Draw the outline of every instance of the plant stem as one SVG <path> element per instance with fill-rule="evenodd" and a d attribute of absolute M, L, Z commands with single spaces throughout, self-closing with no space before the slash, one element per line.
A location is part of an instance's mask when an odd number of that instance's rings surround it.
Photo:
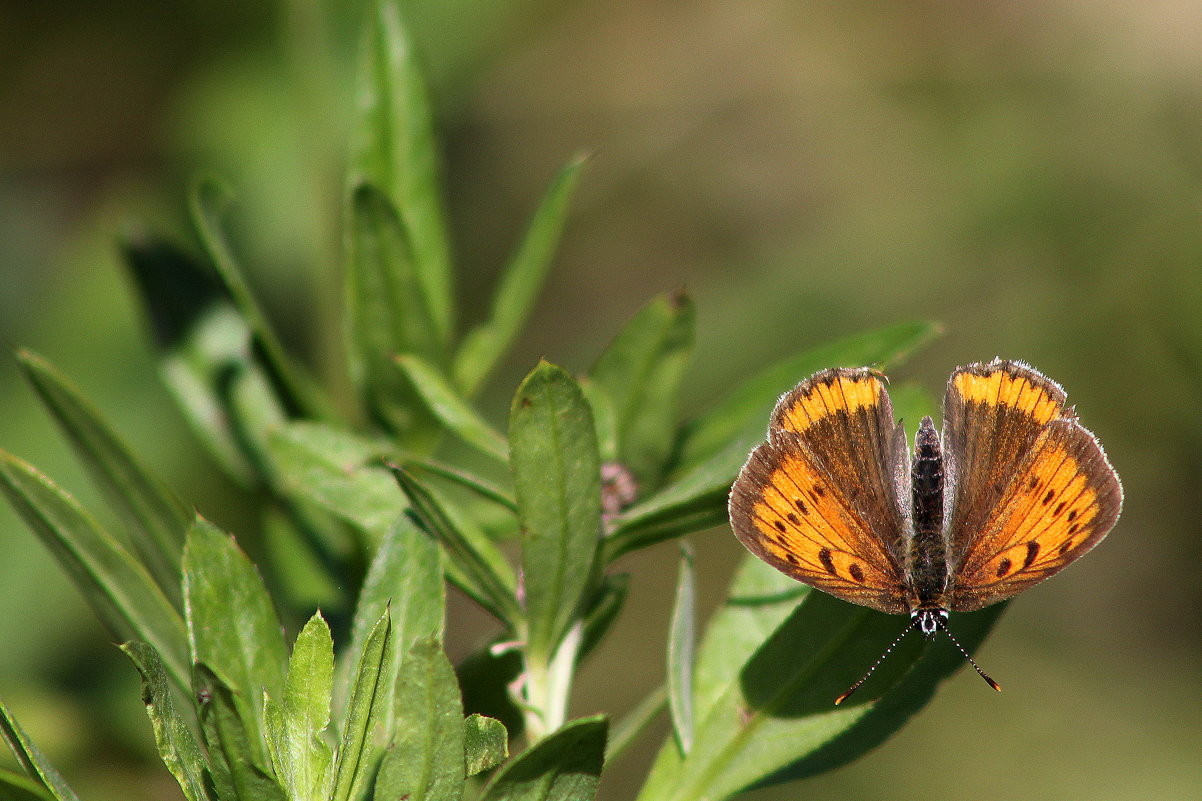
<path fill-rule="evenodd" d="M 525 718 L 527 736 L 532 744 L 558 729 L 566 722 L 569 696 L 583 629 L 582 623 L 578 620 L 568 631 L 557 648 L 550 662 L 546 664 L 527 661 L 526 705 Z"/>

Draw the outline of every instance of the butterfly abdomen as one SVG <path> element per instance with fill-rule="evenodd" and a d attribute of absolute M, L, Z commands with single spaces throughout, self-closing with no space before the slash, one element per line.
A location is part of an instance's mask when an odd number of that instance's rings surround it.
<path fill-rule="evenodd" d="M 924 417 L 916 434 L 915 455 L 911 468 L 913 537 L 909 545 L 907 570 L 915 597 L 909 599 L 914 609 L 942 608 L 947 579 L 947 554 L 943 533 L 944 501 L 944 462 L 938 434 L 930 417 Z"/>

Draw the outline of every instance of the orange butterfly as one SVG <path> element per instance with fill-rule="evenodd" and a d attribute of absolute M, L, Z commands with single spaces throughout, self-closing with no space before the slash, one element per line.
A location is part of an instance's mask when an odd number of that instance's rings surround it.
<path fill-rule="evenodd" d="M 920 422 L 912 458 L 903 428 L 895 421 L 883 375 L 867 368 L 837 368 L 816 373 L 780 399 L 771 417 L 767 440 L 753 451 L 731 489 L 729 508 L 733 532 L 751 552 L 785 574 L 846 601 L 888 613 L 910 614 L 912 622 L 859 681 L 835 701 L 840 704 L 867 679 L 903 636 L 915 627 L 930 640 L 945 626 L 949 611 L 968 612 L 1002 601 L 1050 577 L 1093 548 L 1117 522 L 1122 503 L 1122 486 L 1096 438 L 1079 423 L 1061 387 L 1023 362 L 998 360 L 957 368 L 950 377 L 944 402 L 942 435 L 928 416 Z M 953 637 L 956 646 L 993 689 L 1001 688 L 980 669 Z"/>

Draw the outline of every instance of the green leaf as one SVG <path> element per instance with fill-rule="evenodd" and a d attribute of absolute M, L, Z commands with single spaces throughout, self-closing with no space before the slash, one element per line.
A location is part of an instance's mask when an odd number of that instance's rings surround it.
<path fill-rule="evenodd" d="M 283 699 L 266 699 L 267 746 L 276 775 L 287 796 L 296 801 L 323 801 L 328 798 L 333 778 L 331 770 L 332 754 L 322 735 L 330 723 L 334 660 L 332 639 L 329 627 L 318 612 L 312 616 L 297 637 L 290 660 Z"/>
<path fill-rule="evenodd" d="M 8 801 L 54 801 L 55 797 L 38 782 L 19 774 L 0 768 L 0 797 Z"/>
<path fill-rule="evenodd" d="M 131 659 L 141 676 L 142 696 L 152 727 L 160 758 L 179 784 L 187 801 L 209 801 L 210 797 L 205 782 L 207 761 L 186 720 L 176 708 L 163 664 L 157 651 L 146 643 L 131 641 L 120 646 L 122 651 Z"/>
<path fill-rule="evenodd" d="M 283 490 L 298 500 L 309 501 L 369 534 L 372 542 L 377 542 L 405 508 L 404 498 L 397 492 L 395 483 L 382 464 L 382 459 L 391 454 L 392 447 L 383 441 L 371 440 L 322 423 L 292 422 L 279 425 L 273 429 L 268 440 L 268 448 Z"/>
<path fill-rule="evenodd" d="M 520 332 L 542 287 L 563 230 L 569 204 L 587 159 L 584 155 L 577 155 L 559 172 L 535 213 L 524 238 L 505 269 L 494 296 L 489 319 L 465 335 L 454 362 L 455 384 L 469 397 L 475 394 Z"/>
<path fill-rule="evenodd" d="M 413 643 L 405 657 L 396 687 L 396 738 L 382 761 L 374 790 L 374 798 L 407 799 L 411 801 L 457 801 L 462 795 L 465 775 L 463 710 L 454 670 L 437 640 L 428 638 Z"/>
<path fill-rule="evenodd" d="M 695 322 L 695 309 L 690 299 L 683 292 L 670 297 L 661 296 L 654 299 L 629 321 L 601 355 L 588 375 L 609 396 L 614 410 L 619 441 L 619 460 L 643 483 L 656 482 L 673 446 L 677 423 L 677 398 L 682 377 L 693 345 Z"/>
<path fill-rule="evenodd" d="M 31 466 L 4 452 L 0 452 L 0 486 L 15 509 L 56 558 L 114 637 L 119 640 L 140 639 L 152 644 L 162 655 L 169 671 L 182 688 L 188 686 L 190 673 L 184 621 L 144 567 L 82 509 L 74 499 Z"/>
<path fill-rule="evenodd" d="M 430 364 L 413 355 L 403 355 L 396 358 L 397 364 L 435 418 L 453 434 L 482 453 L 505 463 L 508 457 L 508 445 L 504 437 L 485 421 Z"/>
<path fill-rule="evenodd" d="M 441 552 L 436 542 L 423 532 L 407 517 L 400 517 L 387 532 L 376 553 L 363 584 L 353 620 L 351 645 L 344 657 L 345 664 L 352 665 L 359 660 L 372 626 L 385 612 L 391 610 L 391 651 L 386 657 L 383 681 L 388 685 L 392 682 L 411 643 L 423 638 L 434 637 L 441 642 L 444 627 L 445 597 Z M 393 696 L 387 695 L 379 699 L 382 719 L 391 723 Z"/>
<path fill-rule="evenodd" d="M 199 716 L 212 771 L 211 776 L 217 798 L 244 801 L 285 801 L 285 794 L 269 772 L 267 763 L 261 759 L 262 742 L 258 738 L 254 721 L 246 719 L 239 711 L 246 706 L 240 702 L 235 692 L 204 664 L 197 664 L 195 682 L 200 703 Z"/>
<path fill-rule="evenodd" d="M 600 528 L 600 464 L 591 412 L 577 384 L 562 370 L 544 361 L 527 376 L 514 397 L 510 417 L 511 466 L 522 529 L 522 558 L 527 626 L 528 660 L 537 664 L 547 665 L 562 636 L 579 616 L 581 599 L 590 593 Z"/>
<path fill-rule="evenodd" d="M 605 750 L 607 723 L 604 717 L 597 716 L 572 721 L 513 760 L 498 772 L 481 797 L 481 801 L 586 801 L 595 797 L 600 778 Z"/>
<path fill-rule="evenodd" d="M 163 593 L 176 604 L 179 599 L 179 564 L 185 533 L 191 522 L 192 513 L 167 486 L 139 462 L 96 411 L 66 378 L 41 357 L 25 349 L 16 354 L 22 370 L 67 437 L 79 459 L 127 528 L 132 543 Z"/>
<path fill-rule="evenodd" d="M 695 466 L 720 452 L 734 441 L 746 444 L 745 452 L 764 437 L 770 413 L 779 397 L 798 383 L 819 370 L 835 366 L 887 365 L 901 359 L 932 340 L 941 330 L 936 324 L 928 322 L 911 322 L 861 333 L 810 350 L 778 362 L 745 381 L 705 415 L 687 426 L 678 462 L 685 467 Z"/>
<path fill-rule="evenodd" d="M 353 183 L 366 182 L 378 187 L 399 213 L 405 233 L 411 244 L 413 271 L 431 328 L 432 341 L 448 344 L 453 326 L 449 242 L 441 198 L 439 157 L 425 85 L 397 3 L 392 0 L 377 0 L 369 14 L 364 49 L 359 61 L 357 118 L 352 134 L 351 170 Z"/>
<path fill-rule="evenodd" d="M 292 362 L 242 274 L 222 231 L 221 217 L 233 201 L 233 194 L 225 184 L 213 179 L 200 179 L 193 188 L 189 200 L 193 220 L 201 240 L 222 282 L 240 315 L 248 325 L 255 344 L 254 351 L 258 356 L 271 386 L 271 393 L 287 411 L 290 417 L 317 417 L 318 403 L 309 384 L 302 382 Z"/>
<path fill-rule="evenodd" d="M 288 658 L 281 625 L 258 571 L 230 536 L 203 519 L 198 519 L 188 535 L 183 560 L 185 607 L 193 661 L 207 666 L 232 692 L 242 724 L 248 728 L 248 739 L 256 764 L 264 766 L 268 763 L 264 749 L 264 693 L 273 698 L 283 698 Z"/>
<path fill-rule="evenodd" d="M 393 675 L 388 669 L 391 647 L 391 627 L 390 616 L 387 609 L 376 623 L 366 641 L 356 670 L 340 747 L 338 751 L 335 783 L 331 801 L 347 801 L 360 798 L 365 787 L 375 773 L 381 754 L 381 743 L 385 742 L 391 723 L 382 713 L 384 698 L 391 698 L 393 690 L 390 681 Z"/>
<path fill-rule="evenodd" d="M 695 721 L 707 717 L 717 700 L 737 678 L 738 672 L 764 642 L 789 617 L 812 589 L 794 580 L 750 554 L 745 554 L 734 575 L 726 601 L 712 616 L 706 628 L 696 659 L 693 690 Z"/>
<path fill-rule="evenodd" d="M 432 490 L 417 480 L 403 468 L 393 466 L 393 473 L 411 503 L 413 512 L 426 531 L 442 545 L 449 557 L 447 568 L 449 577 L 482 606 L 510 626 L 514 626 L 521 615 L 516 600 L 516 580 L 511 567 L 497 547 L 465 519 L 458 516 L 451 507 L 441 502 Z"/>
<path fill-rule="evenodd" d="M 578 383 L 593 413 L 600 457 L 602 462 L 617 462 L 619 458 L 618 427 L 617 417 L 612 400 L 607 392 L 596 384 L 590 377 L 584 375 Z"/>
<path fill-rule="evenodd" d="M 472 714 L 464 720 L 465 771 L 467 776 L 473 776 L 491 769 L 507 759 L 509 755 L 507 731 L 504 725 L 497 719 L 478 714 Z"/>
<path fill-rule="evenodd" d="M 517 505 L 511 490 L 504 489 L 478 476 L 442 463 L 429 460 L 406 460 L 404 467 L 408 469 L 419 468 L 423 471 L 430 473 L 471 491 L 476 495 L 497 505 L 509 512 L 517 512 Z"/>
<path fill-rule="evenodd" d="M 692 549 L 687 544 L 682 544 L 679 574 L 669 630 L 667 654 L 667 672 L 668 702 L 673 731 L 682 754 L 687 755 L 692 746 L 694 723 L 693 696 L 693 681 L 695 646 L 696 604 L 694 561 Z"/>
<path fill-rule="evenodd" d="M 17 722 L 5 704 L 0 700 L 0 734 L 8 744 L 17 760 L 30 778 L 36 778 L 52 798 L 58 801 L 79 801 L 78 797 L 66 783 L 61 775 L 34 744 Z"/>
<path fill-rule="evenodd" d="M 440 366 L 445 362 L 445 340 L 439 332 L 423 287 L 406 228 L 386 194 L 368 183 L 355 187 L 351 199 L 351 249 L 347 280 L 347 313 L 352 371 L 370 412 L 394 431 L 416 434 L 431 431 L 431 420 L 411 383 L 393 362 L 397 354 L 414 353 Z"/>
<path fill-rule="evenodd" d="M 899 617 L 883 615 L 813 591 L 736 673 L 697 724 L 693 748 L 683 760 L 674 744 L 663 747 L 640 797 L 644 801 L 724 799 L 748 788 L 806 776 L 849 762 L 883 741 L 932 698 L 938 683 L 964 664 L 962 656 L 947 642 L 929 643 L 917 634 L 903 641 L 881 665 L 862 697 L 856 696 L 837 709 L 832 700 L 860 675 L 909 622 Z M 978 614 L 957 617 L 954 628 L 968 649 L 977 647 L 1001 610 L 996 606 Z"/>

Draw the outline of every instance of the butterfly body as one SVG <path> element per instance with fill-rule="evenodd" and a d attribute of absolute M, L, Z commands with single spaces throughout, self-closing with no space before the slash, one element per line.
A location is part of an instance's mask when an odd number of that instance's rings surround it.
<path fill-rule="evenodd" d="M 944 596 L 947 584 L 947 549 L 943 534 L 944 506 L 944 477 L 943 460 L 938 434 L 930 417 L 924 417 L 916 437 L 915 453 L 911 468 L 912 523 L 913 533 L 909 543 L 905 572 L 910 578 L 912 592 L 908 598 L 912 613 L 921 610 L 945 610 Z"/>
<path fill-rule="evenodd" d="M 767 440 L 752 452 L 732 488 L 729 505 L 733 532 L 751 552 L 791 577 L 845 600 L 888 613 L 910 614 L 914 626 L 930 638 L 943 626 L 949 612 L 973 611 L 1010 597 L 1050 577 L 1096 545 L 1117 521 L 1122 501 L 1121 484 L 1095 437 L 1079 423 L 1060 386 L 1022 362 L 996 360 L 957 368 L 948 381 L 941 432 L 929 417 L 920 421 L 912 458 L 902 426 L 894 419 L 884 376 L 868 368 L 837 368 L 816 373 L 780 399 L 771 417 Z"/>

